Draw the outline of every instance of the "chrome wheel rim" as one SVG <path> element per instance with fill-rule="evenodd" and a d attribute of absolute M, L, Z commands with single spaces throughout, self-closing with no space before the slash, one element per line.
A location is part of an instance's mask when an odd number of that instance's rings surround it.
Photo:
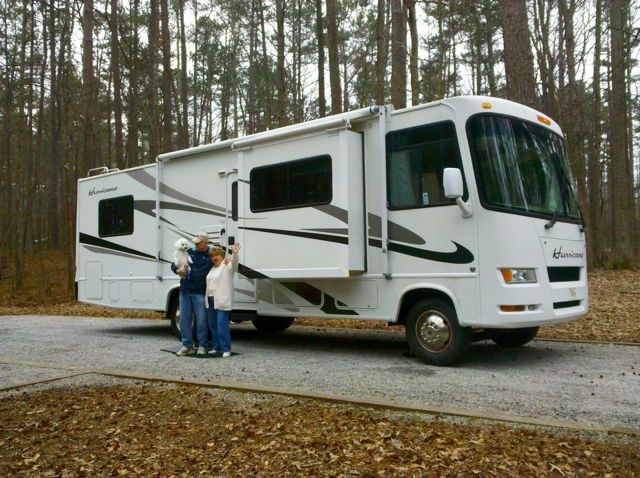
<path fill-rule="evenodd" d="M 451 342 L 451 328 L 449 322 L 445 316 L 435 311 L 427 311 L 418 318 L 416 325 L 416 335 L 422 346 L 431 352 L 438 353 L 447 349 Z"/>

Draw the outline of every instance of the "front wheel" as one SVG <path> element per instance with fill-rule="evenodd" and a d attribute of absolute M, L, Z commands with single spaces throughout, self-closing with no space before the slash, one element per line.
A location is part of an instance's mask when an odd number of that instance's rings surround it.
<path fill-rule="evenodd" d="M 494 329 L 490 331 L 489 335 L 492 341 L 493 341 L 500 346 L 505 347 L 519 347 L 525 345 L 535 338 L 539 330 L 539 327 L 525 327 L 527 328 L 505 329 Z"/>
<path fill-rule="evenodd" d="M 434 365 L 449 365 L 459 360 L 467 351 L 471 343 L 472 333 L 470 327 L 463 327 L 459 325 L 455 309 L 447 302 L 440 299 L 424 299 L 414 305 L 407 316 L 406 327 L 406 336 L 409 347 L 412 353 L 426 363 Z"/>

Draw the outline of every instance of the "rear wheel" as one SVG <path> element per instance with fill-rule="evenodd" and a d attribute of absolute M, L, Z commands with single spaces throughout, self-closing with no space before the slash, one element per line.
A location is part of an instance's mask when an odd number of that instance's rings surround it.
<path fill-rule="evenodd" d="M 539 330 L 539 327 L 526 327 L 528 328 L 506 329 L 494 329 L 489 332 L 489 336 L 497 345 L 504 347 L 519 347 L 525 345 L 535 338 Z"/>
<path fill-rule="evenodd" d="M 258 331 L 267 333 L 284 331 L 292 325 L 295 319 L 296 318 L 290 317 L 259 317 L 252 320 L 252 323 Z"/>
<path fill-rule="evenodd" d="M 457 361 L 466 353 L 471 343 L 472 333 L 470 327 L 463 327 L 459 325 L 455 309 L 446 301 L 439 299 L 424 299 L 414 305 L 407 316 L 406 327 L 406 337 L 411 353 L 426 363 L 436 365 L 450 365 Z"/>
<path fill-rule="evenodd" d="M 180 323 L 179 316 L 180 318 L 179 309 L 179 294 L 174 294 L 170 301 L 170 304 L 167 311 L 167 317 L 170 321 L 172 333 L 179 339 L 182 337 L 180 329 Z"/>
<path fill-rule="evenodd" d="M 171 328 L 172 333 L 179 339 L 177 340 L 182 340 L 182 333 L 180 327 L 180 314 L 179 299 L 179 295 L 177 292 L 171 299 L 169 307 L 167 311 L 167 316 L 170 320 Z M 197 326 L 194 320 L 192 326 L 192 337 L 195 339 L 197 336 Z"/>

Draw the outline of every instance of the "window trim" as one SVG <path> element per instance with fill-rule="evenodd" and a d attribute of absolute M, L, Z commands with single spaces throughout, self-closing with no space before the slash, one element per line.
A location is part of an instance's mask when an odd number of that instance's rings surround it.
<path fill-rule="evenodd" d="M 294 160 L 285 161 L 272 164 L 263 165 L 252 168 L 249 174 L 249 205 L 251 212 L 256 213 L 312 207 L 329 204 L 333 201 L 333 157 L 329 154 L 322 154 L 307 157 L 292 159 Z M 254 172 L 264 170 L 277 170 L 277 168 L 288 168 L 293 164 L 308 161 L 310 162 L 314 160 L 323 160 L 328 161 L 328 169 L 329 177 L 328 184 L 329 190 L 328 195 L 328 199 L 301 204 L 289 204 L 281 206 L 271 207 L 264 207 L 256 208 L 254 205 Z M 289 188 L 286 192 L 290 192 Z M 290 187 L 288 182 L 287 187 Z"/>
<path fill-rule="evenodd" d="M 129 236 L 133 234 L 135 229 L 134 214 L 135 209 L 134 204 L 135 202 L 132 194 L 102 199 L 98 203 L 98 212 L 97 216 L 98 224 L 98 236 L 101 238 L 108 237 Z M 130 214 L 131 222 L 131 227 L 125 232 L 118 232 L 116 233 L 112 232 L 104 233 L 102 229 L 103 211 L 102 213 L 103 204 L 107 202 L 115 202 L 119 200 L 126 200 L 130 200 L 130 211 L 127 211 L 127 214 Z"/>
<path fill-rule="evenodd" d="M 456 154 L 457 163 L 453 166 L 461 170 L 464 190 L 463 195 L 463 200 L 467 200 L 469 195 L 462 158 L 462 154 L 460 148 L 460 141 L 457 132 L 456 123 L 450 119 L 443 119 L 445 120 L 429 123 L 425 123 L 391 131 L 386 134 L 385 142 L 386 146 L 386 155 L 385 162 L 387 182 L 386 187 L 386 197 L 387 209 L 391 211 L 399 211 L 439 207 L 456 206 L 455 200 L 424 205 L 398 206 L 392 206 L 390 197 L 391 191 L 390 185 L 391 171 L 390 157 L 392 153 L 400 151 L 405 151 L 421 147 L 428 144 L 454 140 L 454 147 Z M 392 148 L 388 140 L 389 136 L 429 127 L 436 125 L 443 125 L 446 124 L 451 125 L 453 135 L 449 138 L 442 138 L 432 141 L 424 141 L 405 146 Z M 439 180 L 443 179 L 441 170 Z"/>
<path fill-rule="evenodd" d="M 484 184 L 480 177 L 480 169 L 478 166 L 478 160 L 474 150 L 471 146 L 471 140 L 472 136 L 470 131 L 471 123 L 475 118 L 488 116 L 520 121 L 546 130 L 558 137 L 565 142 L 566 148 L 566 138 L 552 129 L 545 126 L 524 118 L 503 113 L 486 112 L 477 113 L 466 119 L 465 130 L 469 146 L 470 156 L 479 202 L 483 209 L 491 211 L 539 219 L 549 220 L 552 214 L 548 213 L 533 212 L 522 209 L 497 205 L 486 200 L 486 192 L 484 189 Z M 582 224 L 581 218 L 572 218 L 568 216 L 560 215 L 556 218 L 557 221 L 572 224 Z"/>

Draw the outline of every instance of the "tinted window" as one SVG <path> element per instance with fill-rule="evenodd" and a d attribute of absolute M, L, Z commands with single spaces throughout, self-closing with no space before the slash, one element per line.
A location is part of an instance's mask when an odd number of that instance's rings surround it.
<path fill-rule="evenodd" d="M 444 168 L 453 167 L 462 169 L 457 140 L 453 123 L 449 122 L 443 122 L 391 132 L 387 136 L 387 198 L 390 209 L 404 209 L 453 204 L 455 200 L 445 198 L 442 181 Z"/>
<path fill-rule="evenodd" d="M 105 237 L 112 236 L 129 235 L 133 233 L 133 216 L 134 206 L 133 196 L 125 196 L 102 200 L 99 203 L 99 213 L 98 217 L 99 223 L 99 237 Z"/>
<path fill-rule="evenodd" d="M 332 182 L 331 159 L 330 155 L 322 155 L 278 164 L 254 168 L 250 174 L 250 207 L 253 212 L 310 206 L 330 203 L 332 198 Z"/>
<path fill-rule="evenodd" d="M 554 216 L 560 219 L 579 220 L 580 217 L 564 141 L 561 137 L 541 125 L 526 122 L 519 119 L 489 115 L 478 115 L 469 120 L 467 129 L 481 200 L 485 207 L 517 213 L 548 217 Z"/>

